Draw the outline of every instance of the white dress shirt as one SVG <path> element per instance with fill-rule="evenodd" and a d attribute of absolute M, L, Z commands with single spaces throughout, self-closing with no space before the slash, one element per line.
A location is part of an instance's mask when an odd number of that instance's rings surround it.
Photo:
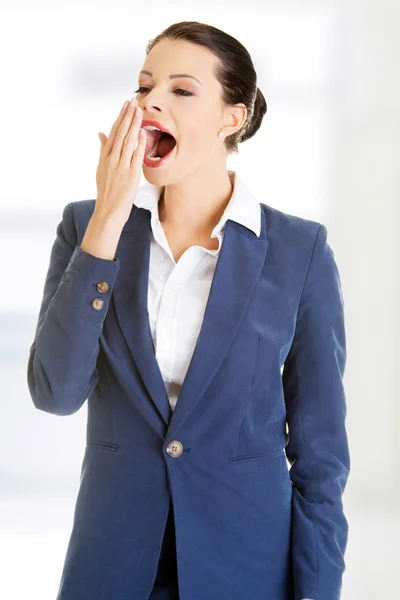
<path fill-rule="evenodd" d="M 218 249 L 212 250 L 196 245 L 189 247 L 176 263 L 159 219 L 158 202 L 163 188 L 149 183 L 140 186 L 134 202 L 137 207 L 151 211 L 151 221 L 152 237 L 150 251 L 148 297 L 149 319 L 157 361 L 165 384 L 172 410 L 174 410 L 180 391 L 196 345 L 208 299 L 216 264 L 222 245 L 225 222 L 230 219 L 239 223 L 253 231 L 259 238 L 261 229 L 261 208 L 259 202 L 236 172 L 228 171 L 234 188 L 231 197 L 221 218 L 211 233 L 211 238 L 218 238 L 219 242 Z M 312 600 L 305 598 L 301 600 Z"/>
<path fill-rule="evenodd" d="M 150 324 L 157 360 L 166 388 L 172 410 L 174 410 L 182 384 L 190 363 L 201 327 L 215 269 L 223 239 L 225 223 L 227 219 L 235 220 L 252 230 L 259 237 L 261 228 L 260 204 L 234 170 L 229 172 L 233 186 L 231 198 L 220 220 L 211 233 L 211 238 L 218 237 L 219 243 L 218 249 L 212 250 L 196 245 L 189 247 L 175 263 L 162 225 L 159 219 L 158 202 L 163 188 L 147 183 L 139 188 L 134 204 L 138 207 L 150 210 L 152 234 L 150 253 L 148 297 L 148 307 Z"/>

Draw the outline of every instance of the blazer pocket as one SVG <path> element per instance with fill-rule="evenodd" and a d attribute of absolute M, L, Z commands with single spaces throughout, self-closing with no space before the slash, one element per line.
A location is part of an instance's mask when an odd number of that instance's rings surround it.
<path fill-rule="evenodd" d="M 256 462 L 276 458 L 285 456 L 285 454 L 282 450 L 274 453 L 265 453 L 247 454 L 232 456 L 229 457 L 229 461 L 233 464 L 239 464 L 251 462 Z"/>
<path fill-rule="evenodd" d="M 86 442 L 86 446 L 89 447 L 98 448 L 107 450 L 112 451 L 117 451 L 118 449 L 118 445 L 114 443 L 100 440 L 87 440 Z"/>

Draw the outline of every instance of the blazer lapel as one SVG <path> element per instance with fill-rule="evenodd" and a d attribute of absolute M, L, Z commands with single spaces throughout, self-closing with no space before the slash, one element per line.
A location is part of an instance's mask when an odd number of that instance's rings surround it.
<path fill-rule="evenodd" d="M 247 308 L 250 298 L 260 276 L 265 259 L 269 242 L 266 235 L 265 215 L 261 209 L 261 233 L 259 238 L 250 230 L 233 220 L 226 220 L 223 242 L 216 266 L 201 328 L 188 370 L 174 411 L 170 407 L 168 396 L 155 354 L 149 320 L 147 301 L 150 249 L 152 235 L 149 211 L 134 207 L 122 232 L 116 254 L 121 263 L 120 271 L 113 292 L 114 307 L 121 330 L 150 396 L 151 403 L 145 395 L 131 395 L 132 399 L 156 430 L 161 434 L 165 423 L 175 434 L 198 403 L 214 376 L 228 351 Z M 164 423 L 159 421 L 160 415 Z"/>
<path fill-rule="evenodd" d="M 225 357 L 243 318 L 254 289 L 259 279 L 266 256 L 269 242 L 266 236 L 265 219 L 262 211 L 260 238 L 242 225 L 232 220 L 226 220 L 224 235 L 220 253 L 217 262 L 200 332 L 170 423 L 170 431 L 174 437 L 178 428 L 180 428 L 203 396 Z"/>
<path fill-rule="evenodd" d="M 120 271 L 113 290 L 113 299 L 115 311 L 120 328 L 154 405 L 150 406 L 147 396 L 135 394 L 132 399 L 156 430 L 160 431 L 159 415 L 164 420 L 164 426 L 169 423 L 172 411 L 169 402 L 168 396 L 155 354 L 150 325 L 147 305 L 149 264 L 151 236 L 150 212 L 133 206 L 132 212 L 122 232 L 115 255 L 120 261 Z M 130 372 L 128 365 L 126 372 Z"/>

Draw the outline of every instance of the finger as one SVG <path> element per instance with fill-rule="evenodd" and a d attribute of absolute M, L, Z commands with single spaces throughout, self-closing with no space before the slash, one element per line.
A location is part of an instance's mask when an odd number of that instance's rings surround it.
<path fill-rule="evenodd" d="M 137 164 L 142 165 L 144 159 L 146 147 L 147 135 L 145 130 L 140 128 L 138 136 L 138 143 L 136 148 L 132 155 L 130 166 L 137 165 Z M 140 179 L 140 170 L 138 175 Z"/>
<path fill-rule="evenodd" d="M 130 103 L 116 133 L 111 152 L 110 153 L 110 158 L 112 157 L 117 164 L 121 159 L 121 154 L 125 138 L 129 130 L 136 111 L 137 99 L 133 99 L 133 105 Z"/>
<path fill-rule="evenodd" d="M 125 117 L 127 113 L 127 109 L 129 105 L 129 100 L 127 105 L 125 106 L 126 103 L 123 105 L 118 116 L 118 117 L 114 123 L 110 132 L 110 136 L 109 136 L 104 148 L 104 152 L 107 156 L 111 153 L 116 136 L 119 128 Z"/>
<path fill-rule="evenodd" d="M 127 165 L 129 165 L 136 147 L 139 142 L 138 138 L 139 134 L 140 127 L 142 122 L 143 113 L 139 106 L 137 107 L 129 129 L 125 137 L 121 153 L 121 162 L 123 162 Z"/>

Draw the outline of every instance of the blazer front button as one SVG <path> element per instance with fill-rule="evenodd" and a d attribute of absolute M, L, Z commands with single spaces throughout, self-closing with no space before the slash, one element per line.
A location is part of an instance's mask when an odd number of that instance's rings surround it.
<path fill-rule="evenodd" d="M 180 442 L 176 440 L 172 440 L 167 444 L 166 449 L 167 452 L 170 456 L 175 458 L 180 456 L 182 454 L 183 450 L 183 446 Z"/>
<path fill-rule="evenodd" d="M 98 298 L 97 298 L 92 301 L 92 307 L 97 310 L 101 310 L 102 309 L 104 305 L 104 301 Z"/>
<path fill-rule="evenodd" d="M 102 282 L 97 283 L 96 288 L 99 292 L 103 293 L 108 291 L 109 287 L 108 283 L 104 281 Z"/>

